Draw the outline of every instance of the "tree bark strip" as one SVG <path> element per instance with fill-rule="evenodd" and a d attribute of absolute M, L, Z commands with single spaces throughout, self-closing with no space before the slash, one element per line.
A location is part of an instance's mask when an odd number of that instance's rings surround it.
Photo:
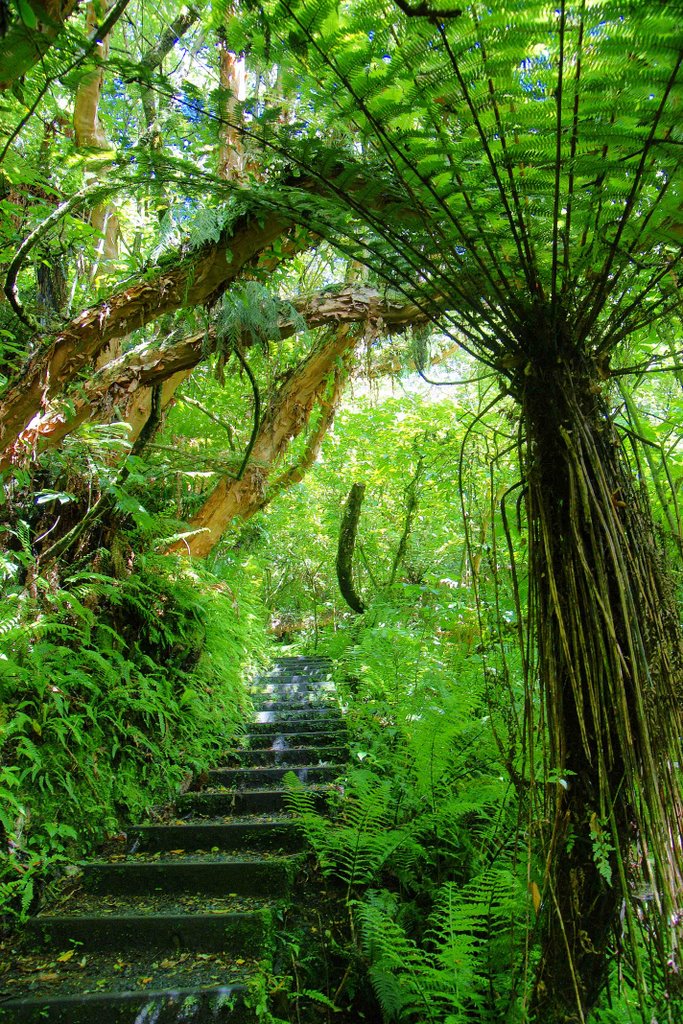
<path fill-rule="evenodd" d="M 212 551 L 236 516 L 247 518 L 261 507 L 267 492 L 267 482 L 273 467 L 285 452 L 292 439 L 303 431 L 315 406 L 324 395 L 328 378 L 340 360 L 356 346 L 359 334 L 342 325 L 331 338 L 326 339 L 307 356 L 281 387 L 264 418 L 256 437 L 249 462 L 241 479 L 226 477 L 220 480 L 197 515 L 189 523 L 190 530 L 200 531 L 188 539 L 176 543 L 168 550 L 197 557 L 205 557 Z"/>

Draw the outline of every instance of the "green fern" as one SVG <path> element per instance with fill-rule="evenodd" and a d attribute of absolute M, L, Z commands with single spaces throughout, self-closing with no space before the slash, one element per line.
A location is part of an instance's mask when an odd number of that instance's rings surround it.
<path fill-rule="evenodd" d="M 215 320 L 215 339 L 212 345 L 224 362 L 237 346 L 240 350 L 245 344 L 256 343 L 267 349 L 269 342 L 279 340 L 281 323 L 287 322 L 292 325 L 295 331 L 306 331 L 305 321 L 292 304 L 282 300 L 257 281 L 247 281 L 230 290 L 223 299 Z"/>
<path fill-rule="evenodd" d="M 435 1021 L 492 1023 L 504 1019 L 516 993 L 516 961 L 519 955 L 514 945 L 515 926 L 523 913 L 524 903 L 517 881 L 510 871 L 501 868 L 487 871 L 464 888 L 449 882 L 438 891 L 423 945 L 408 936 L 396 919 L 397 903 L 388 893 L 368 893 L 354 908 L 360 931 L 363 951 L 369 962 L 369 973 L 386 1021 Z"/>
<path fill-rule="evenodd" d="M 150 803 L 168 800 L 187 772 L 205 768 L 241 726 L 250 706 L 241 676 L 248 649 L 256 654 L 265 644 L 257 600 L 245 592 L 236 608 L 235 589 L 204 571 L 166 558 L 140 557 L 135 571 L 122 580 L 81 569 L 67 578 L 62 588 L 39 578 L 36 599 L 24 595 L 3 605 L 0 652 L 0 830 L 12 853 L 0 867 L 0 899 L 9 911 L 22 915 L 31 901 L 30 889 L 37 874 L 68 854 L 66 848 L 77 836 L 82 849 L 118 826 L 120 814 L 139 816 Z M 50 824 L 59 813 L 63 827 L 55 832 Z"/>
<path fill-rule="evenodd" d="M 383 869 L 390 863 L 396 869 L 411 874 L 423 853 L 414 839 L 411 827 L 395 828 L 395 799 L 390 783 L 367 772 L 355 771 L 349 778 L 338 814 L 332 825 L 326 816 L 314 811 L 314 797 L 291 772 L 286 778 L 289 806 L 317 856 L 324 872 L 341 880 L 345 884 L 347 900 L 369 885 L 376 884 Z"/>

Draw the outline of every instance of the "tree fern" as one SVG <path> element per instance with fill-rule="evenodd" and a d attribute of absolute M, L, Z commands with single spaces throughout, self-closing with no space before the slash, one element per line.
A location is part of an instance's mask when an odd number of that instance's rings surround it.
<path fill-rule="evenodd" d="M 337 158 L 344 170 L 336 177 L 327 163 L 315 195 L 294 197 L 295 215 L 414 302 L 427 318 L 497 374 L 505 390 L 518 403 L 529 536 L 530 636 L 521 646 L 536 647 L 537 679 L 526 673 L 525 708 L 534 708 L 541 684 L 551 765 L 574 772 L 572 783 L 548 809 L 547 856 L 555 902 L 544 917 L 545 949 L 535 991 L 539 1014 L 553 1020 L 589 1013 L 605 982 L 607 935 L 626 906 L 632 952 L 637 958 L 636 921 L 631 911 L 626 867 L 645 860 L 633 852 L 634 828 L 654 867 L 652 881 L 662 900 L 661 921 L 677 921 L 683 863 L 666 838 L 677 831 L 683 796 L 674 767 L 680 745 L 680 617 L 658 553 L 651 517 L 613 422 L 606 387 L 612 354 L 677 310 L 681 219 L 679 114 L 683 57 L 673 5 L 564 2 L 554 5 L 511 0 L 489 7 L 467 4 L 456 18 L 429 17 L 430 5 L 388 13 L 382 0 L 347 5 L 323 19 L 312 0 L 278 0 L 271 5 L 273 35 L 294 34 L 303 77 L 298 134 L 333 134 L 340 119 L 357 142 L 356 187 L 352 184 L 350 155 Z M 588 822 L 608 810 L 615 843 L 612 888 L 594 863 Z M 677 974 L 679 938 L 664 926 L 659 932 L 661 971 Z M 288 127 L 279 138 L 303 172 L 316 173 Z M 322 94 L 331 98 L 317 120 L 306 125 L 307 104 Z M 569 823 L 582 842 L 559 841 Z M 585 878 L 581 900 L 574 897 L 576 877 Z"/>

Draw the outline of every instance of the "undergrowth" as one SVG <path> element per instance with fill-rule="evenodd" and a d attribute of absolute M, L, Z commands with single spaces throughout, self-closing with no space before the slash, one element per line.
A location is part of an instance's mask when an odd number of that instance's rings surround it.
<path fill-rule="evenodd" d="M 498 627 L 482 602 L 478 626 L 463 589 L 448 592 L 430 583 L 400 586 L 379 595 L 367 613 L 324 637 L 315 652 L 334 658 L 337 683 L 351 737 L 351 762 L 329 799 L 329 816 L 319 813 L 311 795 L 290 775 L 288 800 L 323 872 L 348 917 L 344 950 L 335 935 L 334 952 L 348 963 L 343 984 L 321 994 L 333 998 L 338 1011 L 352 1012 L 354 992 L 362 990 L 362 976 L 370 979 L 384 1024 L 543 1024 L 530 1013 L 530 994 L 538 964 L 544 863 L 534 816 L 540 804 L 518 723 L 523 719 L 524 687 L 513 635 Z M 632 964 L 614 936 L 609 983 L 589 1018 L 590 1024 L 648 1024 L 658 1018 L 679 1022 L 680 1016 L 652 968 L 645 997 L 638 990 Z M 641 956 L 648 957 L 648 920 L 642 910 Z M 301 978 L 302 995 L 317 979 Z M 533 770 L 537 780 L 543 776 L 540 764 Z"/>
<path fill-rule="evenodd" d="M 331 820 L 315 810 L 313 797 L 290 776 L 290 803 L 326 877 L 337 886 L 349 916 L 349 986 L 352 971 L 367 971 L 385 1022 L 456 1024 L 519 1020 L 526 980 L 524 971 L 525 931 L 531 913 L 526 881 L 528 853 L 518 829 L 519 797 L 502 762 L 492 723 L 499 735 L 508 736 L 505 721 L 491 722 L 497 713 L 486 698 L 485 640 L 462 644 L 464 625 L 471 621 L 471 611 L 446 594 L 415 585 L 401 587 L 377 600 L 365 618 L 329 638 L 321 650 L 336 657 L 337 679 L 351 733 L 351 763 L 332 799 Z M 344 1008 L 345 992 L 336 992 L 337 1006 Z"/>
<path fill-rule="evenodd" d="M 74 570 L 59 581 L 36 576 L 28 587 L 6 559 L 5 597 L 0 612 L 0 834 L 3 850 L 0 865 L 0 913 L 25 918 L 46 875 L 62 861 L 83 853 L 155 804 L 169 801 L 189 773 L 201 771 L 223 750 L 248 713 L 248 699 L 243 678 L 245 663 L 265 647 L 263 623 L 257 598 L 237 573 L 221 580 L 181 559 L 140 555 L 124 574 Z"/>

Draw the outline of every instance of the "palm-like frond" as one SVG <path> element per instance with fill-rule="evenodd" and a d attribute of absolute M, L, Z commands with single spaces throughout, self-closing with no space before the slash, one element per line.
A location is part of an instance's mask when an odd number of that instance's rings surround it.
<path fill-rule="evenodd" d="M 680 129 L 676 112 L 680 93 L 681 46 L 674 13 L 668 5 L 629 4 L 627 12 L 610 2 L 561 4 L 554 8 L 518 0 L 494 7 L 469 4 L 458 19 L 407 18 L 384 0 L 348 6 L 279 0 L 274 28 L 295 41 L 312 98 L 326 91 L 329 113 L 299 127 L 305 134 L 335 133 L 341 120 L 356 136 L 361 164 L 380 163 L 382 180 L 363 190 L 330 174 L 326 199 L 308 204 L 312 222 L 341 246 L 385 276 L 389 265 L 394 284 L 432 308 L 437 296 L 441 322 L 484 357 L 496 360 L 512 348 L 525 355 L 559 323 L 570 324 L 579 344 L 606 350 L 645 322 L 659 318 L 672 306 L 670 263 L 677 253 L 680 227 Z M 381 213 L 381 193 L 390 191 L 411 212 L 410 231 Z"/>

